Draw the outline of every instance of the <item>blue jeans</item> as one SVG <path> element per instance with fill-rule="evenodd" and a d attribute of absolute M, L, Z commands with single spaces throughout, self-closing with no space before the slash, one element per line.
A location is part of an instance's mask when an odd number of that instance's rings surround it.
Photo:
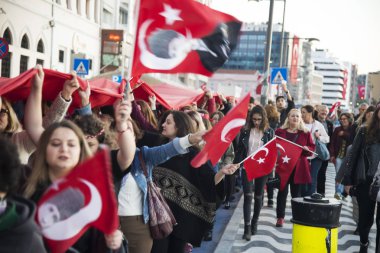
<path fill-rule="evenodd" d="M 323 161 L 318 158 L 315 158 L 311 160 L 311 169 L 310 174 L 311 172 L 311 178 L 312 182 L 309 184 L 302 185 L 301 190 L 301 195 L 304 196 L 309 196 L 316 192 L 317 180 L 318 176 L 318 172 L 322 165 L 322 163 Z"/>
<path fill-rule="evenodd" d="M 335 165 L 335 169 L 337 174 L 339 170 L 344 160 L 345 159 L 340 158 L 336 158 Z M 342 194 L 344 191 L 344 186 L 341 184 L 336 184 L 335 190 L 335 194 L 336 193 Z"/>

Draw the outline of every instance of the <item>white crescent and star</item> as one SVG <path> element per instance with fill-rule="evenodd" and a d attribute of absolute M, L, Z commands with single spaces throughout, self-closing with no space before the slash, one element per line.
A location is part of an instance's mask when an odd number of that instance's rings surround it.
<path fill-rule="evenodd" d="M 179 15 L 181 12 L 181 10 L 172 8 L 170 5 L 166 4 L 164 4 L 164 11 L 159 13 L 159 15 L 165 17 L 165 21 L 167 25 L 173 25 L 175 21 L 182 21 L 183 19 L 179 17 Z"/>
<path fill-rule="evenodd" d="M 246 120 L 243 118 L 237 118 L 239 119 L 234 119 L 227 123 L 224 127 L 221 132 L 221 137 L 220 137 L 223 142 L 227 143 L 231 140 L 227 140 L 226 137 L 226 136 L 232 129 L 243 126 L 245 124 Z"/>
<path fill-rule="evenodd" d="M 290 158 L 286 155 L 284 157 L 280 157 L 283 159 L 283 163 L 289 163 L 289 159 L 290 160 L 292 159 Z"/>
<path fill-rule="evenodd" d="M 102 202 L 100 194 L 96 187 L 88 181 L 83 179 L 79 180 L 86 185 L 90 191 L 90 202 L 83 208 L 65 220 L 60 221 L 46 228 L 42 228 L 42 233 L 45 238 L 52 240 L 58 240 L 56 241 L 66 240 L 71 238 L 78 234 L 85 226 L 94 221 L 97 220 L 101 213 L 102 207 Z M 41 217 L 42 213 L 38 212 L 38 216 Z M 38 211 L 41 211 L 40 207 Z"/>

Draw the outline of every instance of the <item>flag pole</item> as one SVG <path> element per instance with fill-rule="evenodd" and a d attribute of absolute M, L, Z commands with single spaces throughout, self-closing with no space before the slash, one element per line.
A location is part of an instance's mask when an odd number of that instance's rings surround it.
<path fill-rule="evenodd" d="M 257 150 L 255 151 L 254 152 L 244 159 L 239 163 L 238 164 L 239 166 L 243 163 L 249 158 L 253 156 L 258 152 L 260 151 L 261 147 Z M 264 145 L 262 147 L 266 145 L 275 140 L 277 136 L 276 136 Z"/>
<path fill-rule="evenodd" d="M 298 144 L 288 140 L 282 137 L 275 135 L 276 137 L 288 142 L 303 149 L 304 150 L 305 150 L 304 147 Z M 318 154 L 312 151 L 308 150 L 308 152 L 309 152 L 317 156 L 318 156 Z"/>
<path fill-rule="evenodd" d="M 141 0 L 137 0 L 135 8 L 136 8 L 136 20 L 134 30 L 134 38 L 132 44 L 132 52 L 131 57 L 130 57 L 128 66 L 129 70 L 127 74 L 127 79 L 128 85 L 130 85 L 130 81 L 132 77 L 131 75 L 133 62 L 135 51 L 136 42 L 137 38 L 137 34 L 138 30 L 137 30 L 139 22 L 140 16 L 140 10 Z"/>

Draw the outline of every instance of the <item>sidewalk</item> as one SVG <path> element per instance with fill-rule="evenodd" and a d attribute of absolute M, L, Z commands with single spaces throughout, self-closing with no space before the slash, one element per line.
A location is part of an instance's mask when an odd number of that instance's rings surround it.
<path fill-rule="evenodd" d="M 260 215 L 257 235 L 251 237 L 251 241 L 242 240 L 244 227 L 243 218 L 243 199 L 241 191 L 239 194 L 235 194 L 236 199 L 232 202 L 229 210 L 224 209 L 222 205 L 217 211 L 215 224 L 213 234 L 213 240 L 209 242 L 203 242 L 200 248 L 193 249 L 193 253 L 263 253 L 292 252 L 292 230 L 293 226 L 290 220 L 292 216 L 290 202 L 290 193 L 288 197 L 285 220 L 285 224 L 283 228 L 279 228 L 275 227 L 276 217 L 276 210 L 275 212 L 276 200 L 273 208 L 268 208 L 265 204 Z M 359 252 L 359 236 L 352 234 L 356 227 L 356 223 L 352 220 L 352 205 L 351 198 L 347 197 L 346 201 L 342 201 L 342 207 L 340 219 L 341 227 L 338 228 L 338 252 Z M 335 186 L 335 168 L 330 164 L 327 171 L 326 194 L 327 198 L 333 198 Z M 369 235 L 370 241 L 370 247 L 368 252 L 375 252 L 376 228 L 375 223 Z"/>
<path fill-rule="evenodd" d="M 230 201 L 231 206 L 228 210 L 224 208 L 224 203 L 220 206 L 216 213 L 216 221 L 214 225 L 212 241 L 206 242 L 208 241 L 203 241 L 200 248 L 194 248 L 192 252 L 195 253 L 207 253 L 220 252 L 215 250 L 220 243 L 221 239 L 225 232 L 227 225 L 230 226 L 231 221 L 231 217 L 232 217 L 236 208 L 240 204 L 240 200 L 242 195 L 242 191 L 234 194 L 235 199 L 231 203 Z M 239 224 L 236 224 L 236 226 L 235 235 Z"/>

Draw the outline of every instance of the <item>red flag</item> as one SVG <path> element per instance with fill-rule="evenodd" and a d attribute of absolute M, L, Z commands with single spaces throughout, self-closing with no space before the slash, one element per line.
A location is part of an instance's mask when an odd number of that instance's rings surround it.
<path fill-rule="evenodd" d="M 333 116 L 334 113 L 335 115 L 336 110 L 341 104 L 339 101 L 337 103 L 336 101 L 330 109 L 328 114 L 328 118 L 334 117 Z"/>
<path fill-rule="evenodd" d="M 248 158 L 244 163 L 244 167 L 246 171 L 248 180 L 250 181 L 256 178 L 261 177 L 270 173 L 273 169 L 275 165 L 277 158 L 276 142 L 276 138 L 274 138 L 268 142 Z"/>
<path fill-rule="evenodd" d="M 290 176 L 294 169 L 301 154 L 302 150 L 302 148 L 294 144 L 290 141 L 289 141 L 277 136 L 276 141 L 277 150 L 279 151 L 279 155 L 277 160 L 276 171 L 280 178 L 280 190 L 283 190 Z"/>
<path fill-rule="evenodd" d="M 296 36 L 294 36 L 293 39 L 293 44 L 292 57 L 291 64 L 290 77 L 290 81 L 292 84 L 296 84 L 297 83 L 298 71 L 298 67 L 299 49 L 299 38 Z"/>
<path fill-rule="evenodd" d="M 31 69 L 14 78 L 0 78 L 0 95 L 11 101 L 26 100 L 30 93 L 31 83 L 37 71 L 36 69 Z M 124 86 L 106 79 L 97 79 L 90 81 L 91 93 L 90 100 L 92 107 L 104 106 L 113 104 L 115 100 L 122 97 L 123 90 Z M 44 69 L 45 76 L 42 91 L 42 95 L 43 101 L 53 101 L 62 89 L 65 81 L 72 79 L 72 75 L 59 72 L 54 70 Z M 70 112 L 75 108 L 81 108 L 81 100 L 77 92 L 74 92 L 73 97 L 73 102 L 71 103 Z M 85 81 L 79 77 L 77 77 L 79 84 L 82 89 L 86 89 L 87 85 Z"/>
<path fill-rule="evenodd" d="M 65 177 L 53 183 L 44 194 L 38 203 L 36 214 L 36 222 L 40 226 L 42 234 L 47 244 L 53 253 L 59 253 L 64 252 L 80 238 L 89 227 L 94 227 L 107 234 L 114 232 L 118 227 L 117 205 L 111 177 L 111 168 L 108 150 L 101 150 L 94 157 L 82 163 L 75 168 Z"/>
<path fill-rule="evenodd" d="M 191 164 L 194 168 L 198 168 L 203 164 L 210 160 L 214 166 L 225 152 L 242 127 L 245 123 L 246 119 L 248 105 L 250 97 L 250 94 L 248 93 L 239 104 L 238 104 L 220 121 L 207 133 L 203 136 L 206 143 L 202 150 L 195 156 L 191 162 Z"/>
<path fill-rule="evenodd" d="M 209 76 L 220 67 L 224 64 L 237 44 L 237 39 L 241 26 L 241 22 L 229 15 L 219 12 L 193 0 L 168 0 L 162 1 L 140 0 L 140 6 L 133 60 L 132 69 L 132 77 L 145 73 L 157 72 L 166 73 L 197 73 Z"/>

